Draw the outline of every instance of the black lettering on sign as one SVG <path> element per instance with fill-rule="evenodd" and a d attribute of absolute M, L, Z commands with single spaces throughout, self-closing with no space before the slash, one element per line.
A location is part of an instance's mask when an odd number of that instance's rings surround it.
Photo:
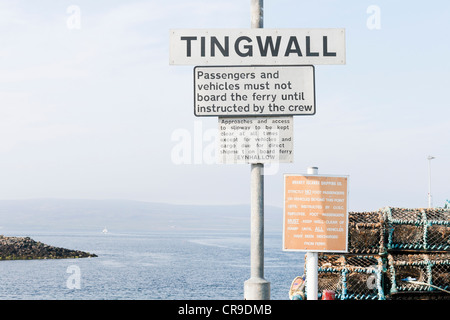
<path fill-rule="evenodd" d="M 206 48 L 205 41 L 205 37 L 201 37 L 201 57 L 205 57 L 205 53 L 206 49 L 205 46 Z"/>
<path fill-rule="evenodd" d="M 211 37 L 211 57 L 214 57 L 215 55 L 215 49 L 216 47 L 219 49 L 223 56 L 229 57 L 229 37 L 227 36 L 224 37 L 224 41 L 225 43 L 223 47 L 221 44 L 215 36 Z"/>
<path fill-rule="evenodd" d="M 323 56 L 336 56 L 336 52 L 328 52 L 328 45 L 327 36 L 324 36 L 323 39 Z"/>
<path fill-rule="evenodd" d="M 306 56 L 319 56 L 319 53 L 317 52 L 311 52 L 310 43 L 310 36 L 306 36 Z"/>
<path fill-rule="evenodd" d="M 248 44 L 243 46 L 243 48 L 247 50 L 246 52 L 242 52 L 240 48 L 240 42 L 245 40 L 246 41 L 251 44 L 252 40 L 250 37 L 246 36 L 241 36 L 236 39 L 235 46 L 235 50 L 237 54 L 241 57 L 253 56 L 253 50 L 252 46 Z"/>
<path fill-rule="evenodd" d="M 257 36 L 257 41 L 260 53 L 262 57 L 266 57 L 269 48 L 270 46 L 271 56 L 278 56 L 281 40 L 281 36 L 277 36 L 275 46 L 273 43 L 272 37 L 270 36 L 266 37 L 264 45 L 260 36 Z"/>
<path fill-rule="evenodd" d="M 302 53 L 296 37 L 295 36 L 291 36 L 289 39 L 285 53 L 285 55 L 286 57 L 290 55 L 291 53 L 295 53 L 299 56 L 302 56 Z M 293 47 L 295 48 L 292 48 Z"/>
<path fill-rule="evenodd" d="M 193 40 L 197 40 L 197 37 L 193 36 L 187 37 L 181 37 L 182 42 L 183 41 L 185 40 L 187 41 L 186 46 L 186 55 L 187 57 L 191 57 L 191 41 Z"/>

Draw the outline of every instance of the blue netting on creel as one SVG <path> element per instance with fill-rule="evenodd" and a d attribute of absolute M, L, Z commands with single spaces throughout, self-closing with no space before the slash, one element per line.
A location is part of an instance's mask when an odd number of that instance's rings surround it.
<path fill-rule="evenodd" d="M 450 251 L 450 210 L 442 208 L 420 209 L 411 209 L 386 207 L 375 212 L 349 212 L 348 249 L 348 253 L 366 254 L 385 254 L 388 252 L 412 251 L 419 252 L 443 252 Z"/>
<path fill-rule="evenodd" d="M 390 284 L 390 293 L 394 294 L 407 291 L 450 291 L 450 253 L 437 253 L 435 254 L 389 254 L 387 257 L 387 278 Z"/>
<path fill-rule="evenodd" d="M 342 300 L 382 300 L 403 297 L 427 299 L 440 293 L 444 299 L 450 299 L 450 222 L 450 208 L 412 209 L 386 207 L 375 212 L 349 212 L 348 245 L 348 253 L 335 255 L 331 254 L 320 254 L 318 269 L 319 300 L 324 289 L 335 291 L 335 298 Z M 406 282 L 405 279 L 414 279 Z M 303 298 L 306 294 L 303 289 Z"/>
<path fill-rule="evenodd" d="M 385 264 L 383 258 L 378 255 L 342 255 L 319 254 L 318 283 L 319 298 L 323 290 L 331 290 L 335 292 L 335 298 L 341 300 L 385 300 L 384 279 L 384 270 Z"/>
<path fill-rule="evenodd" d="M 348 231 L 348 252 L 358 254 L 379 254 L 385 252 L 385 230 L 384 217 L 381 211 L 376 212 L 349 212 Z"/>
<path fill-rule="evenodd" d="M 385 240 L 385 246 L 387 251 L 415 251 L 420 252 L 443 251 L 450 251 L 450 210 L 441 208 L 421 209 L 406 209 L 385 207 L 382 211 L 384 217 L 385 229 L 387 233 Z"/>

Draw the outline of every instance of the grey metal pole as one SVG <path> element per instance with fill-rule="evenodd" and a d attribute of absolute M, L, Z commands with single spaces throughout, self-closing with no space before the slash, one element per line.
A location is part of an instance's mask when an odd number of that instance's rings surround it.
<path fill-rule="evenodd" d="M 264 174 L 263 172 L 264 168 L 263 164 L 252 164 L 251 167 L 251 243 L 250 248 L 251 278 L 244 282 L 244 300 L 270 300 L 270 283 L 264 279 Z"/>
<path fill-rule="evenodd" d="M 264 180 L 263 171 L 264 169 L 263 164 L 252 164 L 251 167 L 251 278 L 264 278 L 264 263 L 263 259 L 264 255 Z"/>
<path fill-rule="evenodd" d="M 263 7 L 263 0 L 251 0 L 251 28 L 263 28 L 263 14 L 264 16 Z"/>
<path fill-rule="evenodd" d="M 270 283 L 264 279 L 264 171 L 264 165 L 260 163 L 257 164 L 251 164 L 251 250 L 250 254 L 251 266 L 251 275 L 250 279 L 244 282 L 244 300 L 270 300 Z M 263 0 L 251 0 L 251 28 L 263 28 Z"/>

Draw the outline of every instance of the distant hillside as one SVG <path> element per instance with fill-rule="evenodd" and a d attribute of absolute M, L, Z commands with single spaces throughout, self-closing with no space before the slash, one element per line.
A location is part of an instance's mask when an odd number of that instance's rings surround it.
<path fill-rule="evenodd" d="M 0 200 L 0 235 L 7 230 L 20 230 L 65 231 L 69 230 L 78 231 L 100 231 L 105 227 L 110 231 L 144 231 L 167 230 L 206 230 L 229 231 L 249 231 L 250 225 L 250 205 L 211 206 L 179 205 L 122 200 L 97 200 L 34 199 L 30 200 Z M 282 208 L 267 206 L 265 210 L 265 231 L 270 232 L 282 232 Z"/>

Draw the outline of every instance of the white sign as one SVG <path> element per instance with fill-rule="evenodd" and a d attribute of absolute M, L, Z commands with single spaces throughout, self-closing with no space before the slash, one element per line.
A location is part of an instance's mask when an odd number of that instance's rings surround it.
<path fill-rule="evenodd" d="M 315 105 L 315 93 L 314 66 L 239 66 L 235 67 L 194 67 L 194 115 L 199 116 L 272 116 L 303 115 L 314 115 L 316 110 Z"/>
<path fill-rule="evenodd" d="M 342 65 L 346 63 L 345 29 L 276 29 L 255 28 L 251 29 L 178 29 L 170 30 L 170 65 L 266 65 L 309 64 L 313 65 L 326 64 Z"/>
<path fill-rule="evenodd" d="M 231 117 L 223 118 L 219 117 L 218 126 L 219 126 L 218 145 L 218 162 L 225 164 L 258 163 L 272 163 L 293 162 L 293 117 L 253 117 L 239 118 Z"/>

